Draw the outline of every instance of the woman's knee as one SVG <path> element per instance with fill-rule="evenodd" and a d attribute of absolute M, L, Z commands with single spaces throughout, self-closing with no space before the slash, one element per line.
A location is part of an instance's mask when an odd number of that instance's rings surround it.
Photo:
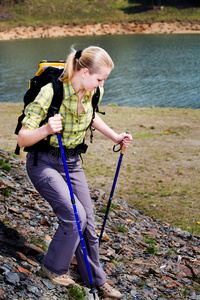
<path fill-rule="evenodd" d="M 57 207 L 54 212 L 55 212 L 56 215 L 63 227 L 68 228 L 74 228 L 74 225 L 77 229 L 77 220 L 80 224 L 82 232 L 86 227 L 87 222 L 87 218 L 85 210 L 81 203 L 77 201 L 77 204 L 72 204 L 71 203 L 70 208 L 68 204 L 66 208 L 64 205 L 62 206 Z"/>
<path fill-rule="evenodd" d="M 82 208 L 82 209 L 77 208 L 77 215 L 75 216 L 76 220 L 76 222 L 79 221 L 81 228 L 82 231 L 84 231 L 86 227 L 87 222 L 87 218 L 86 213 L 83 207 Z"/>

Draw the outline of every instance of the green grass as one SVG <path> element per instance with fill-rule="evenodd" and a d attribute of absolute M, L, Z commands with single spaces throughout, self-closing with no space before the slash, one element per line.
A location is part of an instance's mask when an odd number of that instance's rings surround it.
<path fill-rule="evenodd" d="M 119 268 L 119 264 L 118 263 L 115 259 L 111 259 L 111 263 L 113 263 L 116 268 Z"/>
<path fill-rule="evenodd" d="M 11 189 L 9 188 L 3 188 L 2 190 L 2 187 L 0 193 L 5 197 L 3 198 L 8 197 L 11 195 Z"/>
<path fill-rule="evenodd" d="M 111 203 L 109 208 L 109 212 L 107 213 L 113 212 L 111 211 L 115 210 L 119 209 L 119 206 L 112 202 Z M 101 211 L 104 213 L 106 213 L 107 209 L 107 205 L 103 207 L 102 207 Z"/>
<path fill-rule="evenodd" d="M 152 238 L 148 237 L 150 236 L 145 236 L 145 243 L 149 245 L 149 247 L 147 247 L 147 252 L 150 254 L 156 254 L 158 253 L 158 249 L 156 245 L 156 240 Z"/>
<path fill-rule="evenodd" d="M 2 169 L 8 172 L 12 171 L 11 170 L 11 166 L 10 165 L 5 163 L 5 164 L 2 165 Z"/>
<path fill-rule="evenodd" d="M 141 5 L 141 1 L 117 0 L 116 1 L 110 0 L 101 1 L 95 0 L 53 0 L 33 0 L 35 1 L 27 0 L 23 0 L 19 1 L 2 1 L 8 3 L 17 2 L 17 4 L 5 5 L 0 5 L 2 18 L 1 23 L 1 28 L 17 26 L 27 26 L 31 25 L 35 27 L 42 26 L 62 25 L 66 24 L 70 26 L 77 25 L 82 25 L 101 23 L 123 23 L 123 24 L 131 22 L 150 23 L 156 21 L 162 22 L 163 21 L 173 22 L 176 21 L 181 22 L 200 23 L 200 8 L 191 8 L 179 9 L 175 7 L 165 6 L 163 10 L 153 9 L 149 8 L 147 9 Z"/>
<path fill-rule="evenodd" d="M 142 288 L 146 287 L 147 283 L 145 279 L 142 279 L 138 285 L 138 286 Z"/>
<path fill-rule="evenodd" d="M 9 172 L 11 171 L 11 167 L 9 163 L 9 159 L 7 158 L 5 159 L 0 159 L 0 165 L 3 170 Z"/>
<path fill-rule="evenodd" d="M 45 242 L 40 239 L 36 238 L 32 238 L 30 241 L 30 243 L 34 244 L 38 244 L 41 245 L 43 250 L 46 251 L 48 250 L 48 247 Z"/>
<path fill-rule="evenodd" d="M 117 226 L 116 228 L 118 232 L 124 233 L 128 231 L 127 230 L 125 227 L 121 226 Z"/>
<path fill-rule="evenodd" d="M 84 289 L 77 285 L 70 287 L 68 292 L 69 292 L 70 299 L 75 300 L 80 300 L 85 299 L 86 293 Z"/>

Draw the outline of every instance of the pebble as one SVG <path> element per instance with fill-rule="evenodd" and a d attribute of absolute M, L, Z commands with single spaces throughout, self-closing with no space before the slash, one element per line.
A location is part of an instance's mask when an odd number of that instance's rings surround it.
<path fill-rule="evenodd" d="M 200 237 L 191 234 L 179 228 L 175 228 L 169 224 L 160 220 L 146 216 L 144 211 L 137 211 L 125 202 L 113 198 L 116 208 L 109 214 L 100 249 L 100 259 L 103 267 L 107 274 L 108 282 L 123 293 L 123 299 L 148 300 L 181 299 L 200 300 Z M 55 285 L 40 273 L 40 268 L 45 252 L 58 226 L 57 219 L 48 203 L 39 195 L 32 185 L 26 174 L 25 161 L 12 157 L 10 153 L 0 149 L 0 161 L 9 160 L 10 171 L 4 170 L 0 164 L 0 209 L 1 213 L 0 230 L 0 299 L 4 300 L 15 299 L 36 299 L 47 300 L 70 299 L 70 289 L 59 285 Z M 95 223 L 97 232 L 99 236 L 104 217 L 101 207 L 106 207 L 109 197 L 104 191 L 89 187 L 96 218 Z M 86 293 L 85 300 L 94 299 L 87 288 L 81 283 L 77 281 L 77 286 L 85 289 Z M 75 257 L 70 266 L 71 275 L 78 275 Z M 99 294 L 95 299 L 103 299 Z"/>

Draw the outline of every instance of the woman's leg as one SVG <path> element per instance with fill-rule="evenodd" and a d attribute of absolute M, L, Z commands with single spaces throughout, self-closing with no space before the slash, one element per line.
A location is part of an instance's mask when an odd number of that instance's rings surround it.
<path fill-rule="evenodd" d="M 44 262 L 45 267 L 51 271 L 61 275 L 67 272 L 71 261 L 78 245 L 80 241 L 73 209 L 71 202 L 68 186 L 66 182 L 60 174 L 58 169 L 63 169 L 62 163 L 59 158 L 50 159 L 47 153 L 38 153 L 38 165 L 33 167 L 33 155 L 28 153 L 27 162 L 27 171 L 30 178 L 38 192 L 49 202 L 59 220 L 60 224 L 50 244 L 47 254 L 45 255 Z M 86 217 L 85 210 L 80 202 L 76 198 L 76 205 L 80 223 L 82 230 L 84 230 L 86 223 Z"/>
<path fill-rule="evenodd" d="M 94 218 L 92 203 L 89 192 L 87 181 L 79 159 L 77 161 L 74 165 L 73 172 L 69 174 L 72 186 L 73 192 L 77 199 L 80 201 L 84 208 L 86 213 L 87 223 L 85 230 L 83 234 L 84 242 L 87 252 L 87 256 L 94 285 L 103 285 L 106 281 L 106 275 L 102 268 L 100 264 L 99 257 L 99 244 L 96 233 L 95 229 Z M 83 281 L 85 281 L 89 286 L 90 282 L 88 274 L 88 271 L 86 267 L 84 256 L 81 243 L 80 243 L 76 251 L 76 256 L 80 275 Z M 70 170 L 70 165 L 68 162 L 69 166 L 69 172 Z"/>

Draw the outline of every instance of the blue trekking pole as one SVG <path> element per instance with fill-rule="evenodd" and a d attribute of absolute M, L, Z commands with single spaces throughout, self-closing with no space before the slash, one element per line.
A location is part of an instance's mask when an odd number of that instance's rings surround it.
<path fill-rule="evenodd" d="M 58 132 L 57 135 L 59 143 L 61 153 L 64 167 L 68 185 L 70 193 L 71 200 L 73 207 L 77 225 L 78 230 L 82 247 L 82 248 L 84 255 L 86 265 L 90 282 L 91 288 L 90 293 L 94 294 L 93 295 L 94 300 L 95 298 L 95 294 L 97 291 L 94 287 L 89 264 L 88 260 L 85 246 L 82 233 L 78 215 L 76 205 L 74 196 L 72 188 L 70 179 L 67 165 L 64 151 L 62 143 L 60 134 Z"/>
<path fill-rule="evenodd" d="M 109 211 L 111 204 L 111 200 L 112 202 L 115 187 L 121 164 L 123 156 L 125 152 L 125 146 L 124 146 L 121 141 L 120 146 L 121 147 L 117 150 L 115 150 L 115 146 L 113 147 L 113 151 L 116 152 L 121 151 L 117 167 L 113 183 L 109 199 L 107 206 L 107 207 L 103 223 L 99 239 L 99 247 L 100 245 L 103 233 L 107 219 Z"/>

